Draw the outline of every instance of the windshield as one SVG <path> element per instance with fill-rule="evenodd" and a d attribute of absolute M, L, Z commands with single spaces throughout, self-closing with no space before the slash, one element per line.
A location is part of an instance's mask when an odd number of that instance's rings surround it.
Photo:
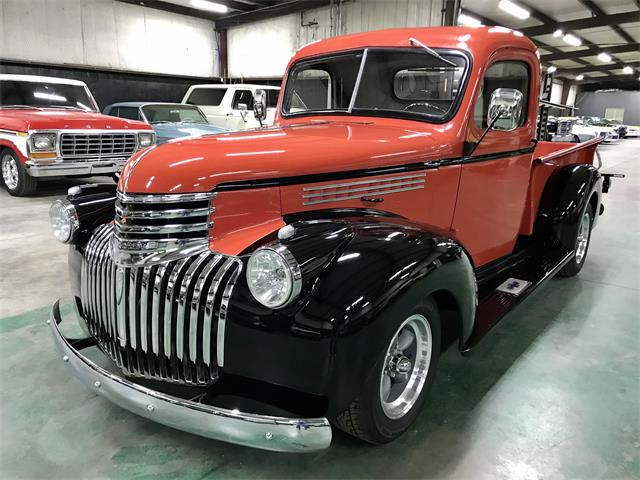
<path fill-rule="evenodd" d="M 443 121 L 452 115 L 461 92 L 466 66 L 466 58 L 460 54 L 441 53 L 442 57 L 456 65 L 446 64 L 421 49 L 372 49 L 329 56 L 300 62 L 291 69 L 287 82 L 283 106 L 283 114 L 336 113 L 348 113 L 386 116 L 398 116 L 428 120 Z"/>
<path fill-rule="evenodd" d="M 9 80 L 0 80 L 0 106 L 17 105 L 37 107 L 47 107 L 74 108 L 91 111 L 95 111 L 95 105 L 92 99 L 83 85 L 76 85 L 52 83 Z"/>
<path fill-rule="evenodd" d="M 142 110 L 149 123 L 153 124 L 158 123 L 208 123 L 205 117 L 197 107 L 192 107 L 185 105 L 145 105 Z"/>

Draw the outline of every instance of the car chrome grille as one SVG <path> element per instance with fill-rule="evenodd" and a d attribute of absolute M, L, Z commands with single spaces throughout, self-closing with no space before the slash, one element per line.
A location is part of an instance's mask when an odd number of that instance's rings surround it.
<path fill-rule="evenodd" d="M 100 346 L 127 375 L 191 384 L 206 385 L 214 382 L 218 375 L 218 370 L 224 363 L 224 336 L 228 302 L 243 265 L 239 259 L 207 251 L 188 257 L 148 267 L 118 267 L 112 259 L 109 245 L 114 229 L 112 224 L 100 226 L 93 234 L 86 247 L 81 270 L 81 297 L 84 317 L 90 332 L 97 340 Z"/>
<path fill-rule="evenodd" d="M 560 120 L 562 121 L 558 121 L 557 128 L 557 134 L 559 135 L 563 135 L 570 134 L 572 130 L 574 123 L 573 121 L 567 120 Z"/>
<path fill-rule="evenodd" d="M 102 157 L 130 157 L 137 149 L 137 135 L 134 133 L 102 133 L 98 134 L 78 133 L 63 133 L 60 138 L 60 153 L 63 158 Z"/>
<path fill-rule="evenodd" d="M 216 211 L 213 205 L 214 193 L 169 194 L 161 195 L 125 194 L 118 192 L 116 201 L 115 232 L 113 239 L 113 258 L 119 266 L 146 265 L 182 258 L 208 249 L 210 230 L 213 226 L 212 214 Z"/>
<path fill-rule="evenodd" d="M 379 196 L 424 188 L 426 177 L 426 173 L 417 173 L 391 177 L 387 177 L 378 179 L 371 179 L 326 185 L 305 187 L 303 189 L 302 197 L 304 206 L 356 199 L 373 195 Z"/>

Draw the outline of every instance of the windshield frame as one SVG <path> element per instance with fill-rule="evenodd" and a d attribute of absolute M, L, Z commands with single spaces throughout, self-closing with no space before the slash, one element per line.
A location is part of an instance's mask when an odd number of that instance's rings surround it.
<path fill-rule="evenodd" d="M 191 104 L 187 104 L 159 103 L 146 103 L 139 106 L 138 109 L 142 118 L 144 122 L 150 125 L 154 125 L 154 122 L 149 121 L 144 111 L 144 108 L 150 106 L 172 106 L 175 108 L 184 108 L 188 109 L 195 110 L 201 115 L 204 121 L 203 123 L 195 122 L 168 122 L 171 123 L 192 123 L 196 125 L 203 124 L 209 124 L 206 116 L 199 106 Z"/>
<path fill-rule="evenodd" d="M 390 52 L 396 51 L 400 53 L 413 52 L 420 52 L 420 48 L 414 47 L 377 47 L 370 47 L 328 52 L 318 55 L 303 58 L 295 62 L 289 69 L 281 93 L 279 112 L 283 118 L 297 118 L 311 116 L 357 116 L 387 118 L 393 118 L 418 121 L 435 124 L 441 124 L 450 121 L 457 113 L 467 88 L 473 64 L 473 60 L 469 52 L 461 49 L 441 48 L 433 48 L 440 56 L 457 56 L 462 58 L 465 63 L 461 78 L 459 89 L 449 111 L 444 116 L 393 110 L 381 110 L 359 109 L 354 106 L 366 60 L 369 52 L 375 52 L 379 51 Z M 287 86 L 291 80 L 292 73 L 300 64 L 315 62 L 322 59 L 350 53 L 362 54 L 353 94 L 350 100 L 350 104 L 348 109 L 317 110 L 291 113 L 284 110 L 285 101 L 288 96 Z M 425 51 L 423 55 L 429 55 Z"/>

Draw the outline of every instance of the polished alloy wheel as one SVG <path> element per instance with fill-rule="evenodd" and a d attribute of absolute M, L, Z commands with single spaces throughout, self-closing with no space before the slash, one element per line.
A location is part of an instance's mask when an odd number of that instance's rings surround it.
<path fill-rule="evenodd" d="M 18 175 L 19 175 L 17 166 L 16 161 L 13 156 L 9 154 L 5 154 L 2 158 L 1 163 L 2 174 L 3 180 L 8 189 L 13 190 L 17 188 L 19 179 Z"/>
<path fill-rule="evenodd" d="M 581 221 L 577 238 L 576 247 L 576 263 L 581 264 L 586 254 L 589 241 L 590 230 L 591 226 L 591 215 L 589 209 L 587 209 L 584 214 Z"/>
<path fill-rule="evenodd" d="M 424 316 L 419 314 L 414 314 L 405 320 L 395 334 L 387 350 L 385 359 L 381 374 L 380 389 L 380 400 L 383 412 L 389 418 L 394 420 L 401 418 L 410 411 L 417 401 L 423 389 L 428 373 L 432 355 L 432 336 L 430 324 Z"/>

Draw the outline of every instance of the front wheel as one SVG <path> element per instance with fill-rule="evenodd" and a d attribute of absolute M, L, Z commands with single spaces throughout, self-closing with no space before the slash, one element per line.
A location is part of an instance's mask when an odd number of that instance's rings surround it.
<path fill-rule="evenodd" d="M 419 413 L 433 380 L 440 351 L 440 319 L 437 307 L 431 299 L 427 299 L 410 311 L 399 321 L 388 341 L 388 347 L 381 353 L 374 370 L 374 377 L 369 381 L 365 382 L 360 393 L 347 410 L 338 415 L 334 420 L 335 426 L 351 435 L 373 444 L 387 443 L 397 438 L 408 429 Z"/>
<path fill-rule="evenodd" d="M 8 149 L 4 149 L 0 158 L 0 166 L 2 174 L 2 180 L 9 193 L 14 196 L 26 196 L 34 193 L 37 187 L 37 180 L 29 175 L 15 153 Z"/>
<path fill-rule="evenodd" d="M 563 268 L 558 274 L 559 276 L 568 277 L 574 276 L 580 272 L 585 262 L 590 242 L 591 228 L 593 223 L 594 213 L 590 204 L 585 210 L 581 219 L 577 232 L 575 242 L 575 255 Z"/>

